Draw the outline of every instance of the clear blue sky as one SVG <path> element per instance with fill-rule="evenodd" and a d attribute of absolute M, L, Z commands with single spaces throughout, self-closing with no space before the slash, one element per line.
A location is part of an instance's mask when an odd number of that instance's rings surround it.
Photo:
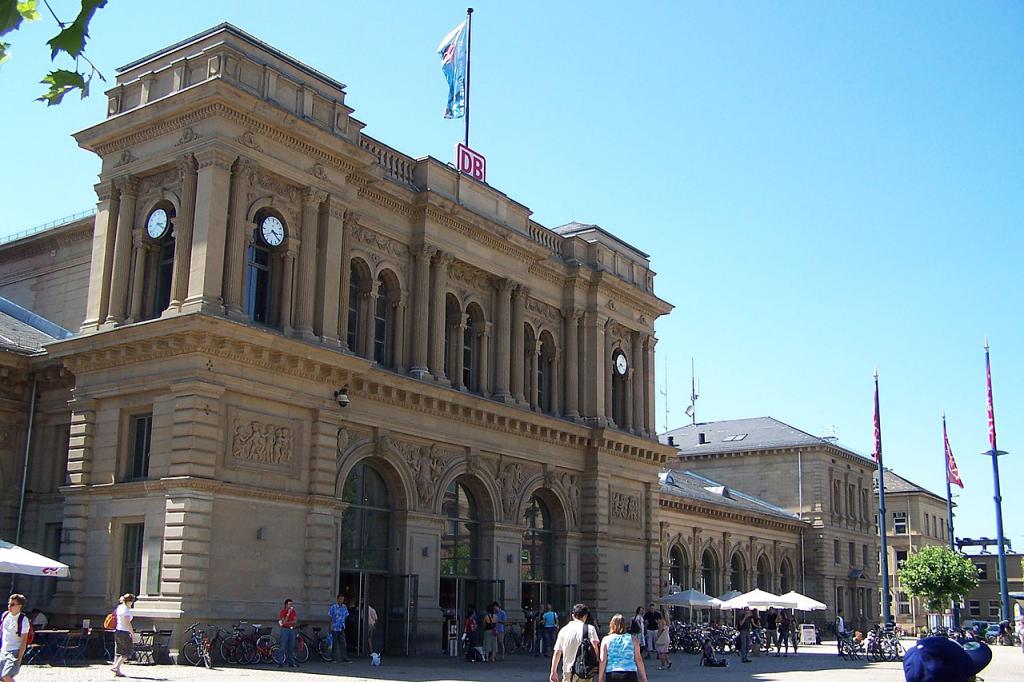
<path fill-rule="evenodd" d="M 871 451 L 872 370 L 881 374 L 885 462 L 913 481 L 943 492 L 940 416 L 945 409 L 966 489 L 960 498 L 959 535 L 995 535 L 990 460 L 976 454 L 987 448 L 982 342 L 991 337 L 1000 446 L 1012 453 L 1002 461 L 1005 524 L 1018 550 L 1024 550 L 1024 426 L 1022 258 L 1024 245 L 1024 4 L 1018 2 L 755 2 L 573 3 L 480 1 L 475 4 L 472 105 L 473 145 L 488 156 L 490 183 L 533 209 L 540 223 L 595 222 L 652 254 L 657 291 L 677 308 L 658 324 L 659 384 L 669 380 L 669 427 L 684 424 L 692 355 L 703 385 L 697 415 L 704 420 L 770 415 L 818 435 L 834 424 L 842 443 L 863 452 Z M 111 80 L 116 67 L 226 19 L 348 85 L 348 101 L 371 134 L 413 156 L 450 157 L 462 124 L 441 119 L 446 92 L 435 47 L 464 14 L 464 2 L 351 3 L 234 1 L 162 3 L 113 0 L 95 18 L 88 54 Z M 0 69 L 3 181 L 0 185 L 0 236 L 91 207 L 98 161 L 76 147 L 69 134 L 104 118 L 102 84 L 91 98 L 48 110 L 32 100 L 48 65 L 44 42 L 55 30 L 46 18 L 12 36 L 14 57 Z M 72 0 L 55 0 L 54 9 L 71 16 Z M 658 429 L 664 426 L 664 401 L 659 397 Z"/>

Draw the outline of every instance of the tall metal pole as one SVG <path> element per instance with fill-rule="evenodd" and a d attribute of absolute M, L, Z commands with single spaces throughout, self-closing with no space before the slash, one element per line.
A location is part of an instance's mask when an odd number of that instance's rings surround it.
<path fill-rule="evenodd" d="M 1008 453 L 998 450 L 996 435 L 989 351 L 989 346 L 986 338 L 985 347 L 988 414 L 990 445 L 990 450 L 984 453 L 992 458 L 994 489 L 994 498 L 996 513 L 996 525 L 998 548 L 998 567 L 1000 586 L 1001 608 L 1001 620 L 1009 620 L 1011 616 L 1006 570 L 1005 543 L 1003 531 L 1002 513 L 1001 504 L 1002 500 L 1000 488 L 998 457 Z"/>
<path fill-rule="evenodd" d="M 17 521 L 14 544 L 19 545 L 22 539 L 27 483 L 34 419 L 34 414 L 36 407 L 38 377 L 33 373 L 32 384 L 23 460 L 23 468 L 20 486 Z M 17 579 L 17 574 L 11 573 L 10 591 L 14 593 Z"/>
<path fill-rule="evenodd" d="M 878 374 L 876 369 L 874 376 L 875 385 L 874 402 L 875 458 L 877 463 L 879 500 L 879 528 L 881 551 L 880 550 L 882 587 L 881 603 L 883 623 L 887 625 L 892 624 L 890 600 L 890 589 L 887 544 L 887 522 L 885 500 L 884 475 L 880 420 Z"/>
<path fill-rule="evenodd" d="M 471 65 L 472 20 L 472 15 L 474 10 L 470 6 L 467 10 L 467 48 L 465 100 L 465 134 L 464 145 L 469 148 L 470 134 L 470 87 Z"/>
<path fill-rule="evenodd" d="M 947 532 L 949 544 L 951 551 L 956 551 L 955 544 L 953 510 L 950 475 L 950 452 L 948 446 L 948 439 L 945 414 L 943 413 L 942 417 L 943 425 L 943 456 L 945 468 L 947 512 Z M 960 625 L 960 610 L 958 600 L 954 599 L 952 602 L 952 625 L 954 629 L 959 629 Z"/>

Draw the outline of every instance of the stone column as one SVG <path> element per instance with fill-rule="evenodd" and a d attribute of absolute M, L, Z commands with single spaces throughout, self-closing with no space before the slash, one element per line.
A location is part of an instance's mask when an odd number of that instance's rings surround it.
<path fill-rule="evenodd" d="M 92 469 L 94 457 L 94 441 L 96 433 L 96 412 L 97 404 L 95 400 L 86 398 L 75 398 L 69 402 L 71 417 L 69 432 L 68 458 L 67 469 L 70 486 L 88 486 L 92 484 Z"/>
<path fill-rule="evenodd" d="M 104 325 L 113 326 L 121 324 L 126 319 L 126 304 L 128 296 L 128 279 L 131 262 L 132 232 L 133 232 L 138 190 L 138 178 L 129 176 L 114 180 L 120 194 L 119 211 L 114 248 L 114 254 L 110 288 L 109 309 Z"/>
<path fill-rule="evenodd" d="M 564 408 L 566 417 L 577 421 L 580 416 L 578 405 L 579 390 L 578 367 L 579 354 L 578 337 L 578 326 L 581 313 L 573 309 L 563 313 L 565 324 L 565 346 L 564 350 L 565 364 L 565 399 Z"/>
<path fill-rule="evenodd" d="M 178 169 L 182 183 L 182 193 L 180 210 L 174 222 L 174 231 L 175 245 L 171 292 L 171 300 L 167 309 L 163 314 L 179 309 L 187 296 L 189 283 L 195 203 L 197 188 L 197 176 L 194 157 L 188 154 L 178 160 Z"/>
<path fill-rule="evenodd" d="M 511 389 L 514 400 L 521 403 L 525 402 L 524 385 L 524 364 L 525 360 L 524 339 L 524 317 L 525 301 L 529 294 L 529 289 L 519 284 L 512 294 L 511 335 Z"/>
<path fill-rule="evenodd" d="M 529 402 L 531 409 L 540 410 L 539 399 L 539 364 L 543 359 L 540 353 L 540 342 L 538 338 L 529 357 Z"/>
<path fill-rule="evenodd" d="M 444 343 L 446 304 L 446 294 L 448 269 L 453 260 L 453 255 L 438 251 L 435 261 L 430 313 L 431 317 L 430 340 L 432 344 L 431 361 L 431 373 L 438 382 L 447 382 L 444 370 Z"/>
<path fill-rule="evenodd" d="M 255 171 L 255 163 L 244 157 L 238 157 L 234 165 L 231 178 L 231 196 L 226 248 L 223 290 L 225 312 L 229 318 L 238 320 L 245 319 L 243 294 L 246 275 L 248 232 L 252 232 L 255 226 L 247 221 L 247 191 L 251 176 Z"/>
<path fill-rule="evenodd" d="M 198 172 L 194 214 L 192 228 L 190 265 L 187 288 L 188 294 L 181 307 L 183 312 L 199 311 L 223 314 L 222 291 L 230 186 L 230 170 L 234 157 L 225 150 L 209 149 L 195 154 Z"/>
<path fill-rule="evenodd" d="M 550 414 L 557 416 L 561 414 L 561 403 L 560 399 L 561 385 L 560 377 L 561 369 L 559 360 L 560 354 L 559 349 L 556 347 L 550 359 L 550 385 L 551 405 Z"/>
<path fill-rule="evenodd" d="M 634 422 L 633 418 L 635 409 L 634 396 L 634 390 L 636 369 L 630 365 L 626 374 L 625 381 L 625 389 L 624 396 L 625 408 L 623 411 L 624 424 L 620 425 L 625 431 L 632 431 Z"/>
<path fill-rule="evenodd" d="M 505 278 L 496 284 L 495 314 L 497 326 L 495 342 L 495 372 L 493 398 L 506 403 L 511 400 L 510 385 L 510 349 L 511 327 L 511 296 L 515 283 Z"/>
<path fill-rule="evenodd" d="M 449 364 L 450 374 L 449 379 L 456 390 L 468 389 L 472 388 L 463 384 L 464 356 L 463 350 L 466 326 L 466 314 L 460 312 L 452 325 L 448 328 L 449 338 Z"/>
<path fill-rule="evenodd" d="M 355 353 L 357 349 L 349 347 L 348 338 L 348 313 L 350 305 L 351 255 L 352 228 L 358 217 L 356 213 L 350 210 L 345 210 L 342 219 L 343 232 L 339 289 L 338 333 L 340 346 L 344 350 Z"/>
<path fill-rule="evenodd" d="M 110 276 L 113 260 L 114 244 L 119 206 L 119 200 L 112 182 L 104 181 L 94 186 L 98 198 L 94 222 L 88 290 L 85 318 L 81 327 L 82 332 L 95 331 L 106 318 L 108 309 Z"/>
<path fill-rule="evenodd" d="M 489 348 L 491 331 L 491 323 L 481 321 L 474 324 L 474 332 L 476 336 L 478 360 L 479 384 L 479 393 L 485 397 L 489 397 L 491 393 L 490 374 Z"/>
<path fill-rule="evenodd" d="M 296 334 L 305 340 L 313 342 L 316 338 L 313 332 L 313 316 L 316 294 L 315 290 L 318 236 L 318 220 L 320 204 L 326 199 L 326 192 L 307 187 L 302 193 L 302 219 L 301 230 L 302 248 L 299 253 L 299 262 L 298 283 L 296 291 Z"/>
<path fill-rule="evenodd" d="M 407 294 L 402 292 L 397 299 L 389 303 L 392 307 L 393 328 L 392 333 L 392 349 L 393 367 L 398 372 L 405 372 L 406 366 L 406 342 L 405 323 Z"/>
<path fill-rule="evenodd" d="M 323 224 L 319 242 L 321 258 L 318 267 L 317 288 L 321 293 L 314 318 L 314 332 L 319 333 L 321 342 L 335 348 L 341 343 L 338 337 L 339 315 L 343 311 L 347 314 L 347 309 L 340 308 L 341 292 L 341 281 L 338 275 L 342 270 L 342 246 L 344 226 L 344 209 L 339 206 L 335 197 L 330 197 L 327 208 L 322 217 Z"/>
<path fill-rule="evenodd" d="M 134 265 L 131 288 L 130 310 L 128 322 L 134 323 L 141 320 L 143 313 L 143 303 L 146 280 L 145 274 L 147 266 L 149 247 L 143 235 L 143 229 L 136 229 L 133 235 L 134 251 Z"/>
<path fill-rule="evenodd" d="M 58 581 L 56 594 L 49 607 L 65 613 L 81 613 L 81 602 L 87 591 L 87 551 L 91 508 L 90 499 L 85 488 L 78 488 L 63 492 L 62 539 L 60 546 L 59 561 L 69 566 L 69 578 Z"/>
<path fill-rule="evenodd" d="M 610 320 L 605 324 L 603 337 L 604 343 L 603 353 L 598 362 L 600 375 L 603 377 L 604 397 L 604 416 L 609 424 L 615 425 L 614 418 L 613 391 L 613 380 L 611 366 L 611 359 L 613 348 L 613 340 L 611 330 L 611 322 Z"/>
<path fill-rule="evenodd" d="M 415 279 L 413 316 L 412 355 L 410 372 L 415 378 L 424 379 L 428 373 L 429 302 L 430 282 L 430 262 L 437 250 L 434 246 L 425 245 L 414 251 L 415 271 Z"/>
<path fill-rule="evenodd" d="M 293 332 L 292 317 L 292 304 L 294 293 L 294 267 L 296 252 L 300 247 L 299 240 L 288 238 L 286 249 L 281 255 L 282 280 L 280 292 L 279 324 L 280 328 L 285 335 L 289 335 Z"/>
<path fill-rule="evenodd" d="M 632 417 L 631 421 L 633 432 L 639 435 L 645 432 L 646 415 L 644 410 L 646 397 L 645 385 L 647 376 L 645 370 L 641 336 L 639 332 L 633 331 L 631 335 L 631 352 L 632 356 L 631 363 L 632 391 L 628 394 L 632 403 Z"/>
<path fill-rule="evenodd" d="M 644 341 L 644 349 L 645 361 L 644 366 L 646 378 L 645 407 L 645 427 L 648 435 L 655 436 L 657 432 L 656 421 L 656 378 L 655 347 L 658 341 L 653 335 L 647 335 Z"/>
<path fill-rule="evenodd" d="M 367 359 L 374 360 L 375 326 L 375 316 L 377 300 L 379 293 L 379 281 L 373 278 L 370 282 L 370 288 L 366 291 L 360 291 L 359 295 L 361 300 L 363 316 L 361 348 L 363 354 Z"/>

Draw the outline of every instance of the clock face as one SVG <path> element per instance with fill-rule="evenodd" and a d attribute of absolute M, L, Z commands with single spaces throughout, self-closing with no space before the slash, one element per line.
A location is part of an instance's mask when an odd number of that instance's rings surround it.
<path fill-rule="evenodd" d="M 158 208 L 151 213 L 147 223 L 147 232 L 150 238 L 155 239 L 159 239 L 166 233 L 168 225 L 168 217 L 166 212 L 163 208 Z"/>
<path fill-rule="evenodd" d="M 627 371 L 628 367 L 626 358 L 624 354 L 618 354 L 615 358 L 614 363 L 617 373 L 621 375 L 625 375 Z"/>
<path fill-rule="evenodd" d="M 262 220 L 260 227 L 261 235 L 264 241 L 270 246 L 274 247 L 278 246 L 283 242 L 285 235 L 285 230 L 281 221 L 277 218 L 273 216 L 268 216 Z"/>

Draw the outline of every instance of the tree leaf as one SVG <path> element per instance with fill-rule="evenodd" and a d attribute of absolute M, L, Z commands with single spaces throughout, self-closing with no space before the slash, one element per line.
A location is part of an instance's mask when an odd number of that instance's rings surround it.
<path fill-rule="evenodd" d="M 88 26 L 95 12 L 106 5 L 107 0 L 81 0 L 81 9 L 77 17 L 47 43 L 51 48 L 51 59 L 55 58 L 58 53 L 62 51 L 67 53 L 72 57 L 77 57 L 83 52 L 88 35 Z"/>
<path fill-rule="evenodd" d="M 37 9 L 37 0 L 23 0 L 17 3 L 17 10 L 24 20 L 29 21 L 34 21 L 40 18 Z"/>
<path fill-rule="evenodd" d="M 75 89 L 86 90 L 86 84 L 83 75 L 77 72 L 64 69 L 58 69 L 51 72 L 40 82 L 49 86 L 49 90 L 36 100 L 46 102 L 47 106 L 51 106 L 59 104 L 65 95 Z"/>
<path fill-rule="evenodd" d="M 2 41 L 0 41 L 0 65 L 9 58 L 8 48 L 10 47 L 10 44 Z"/>
<path fill-rule="evenodd" d="M 22 14 L 18 11 L 18 3 L 14 0 L 0 0 L 0 36 L 19 28 L 24 18 Z"/>

